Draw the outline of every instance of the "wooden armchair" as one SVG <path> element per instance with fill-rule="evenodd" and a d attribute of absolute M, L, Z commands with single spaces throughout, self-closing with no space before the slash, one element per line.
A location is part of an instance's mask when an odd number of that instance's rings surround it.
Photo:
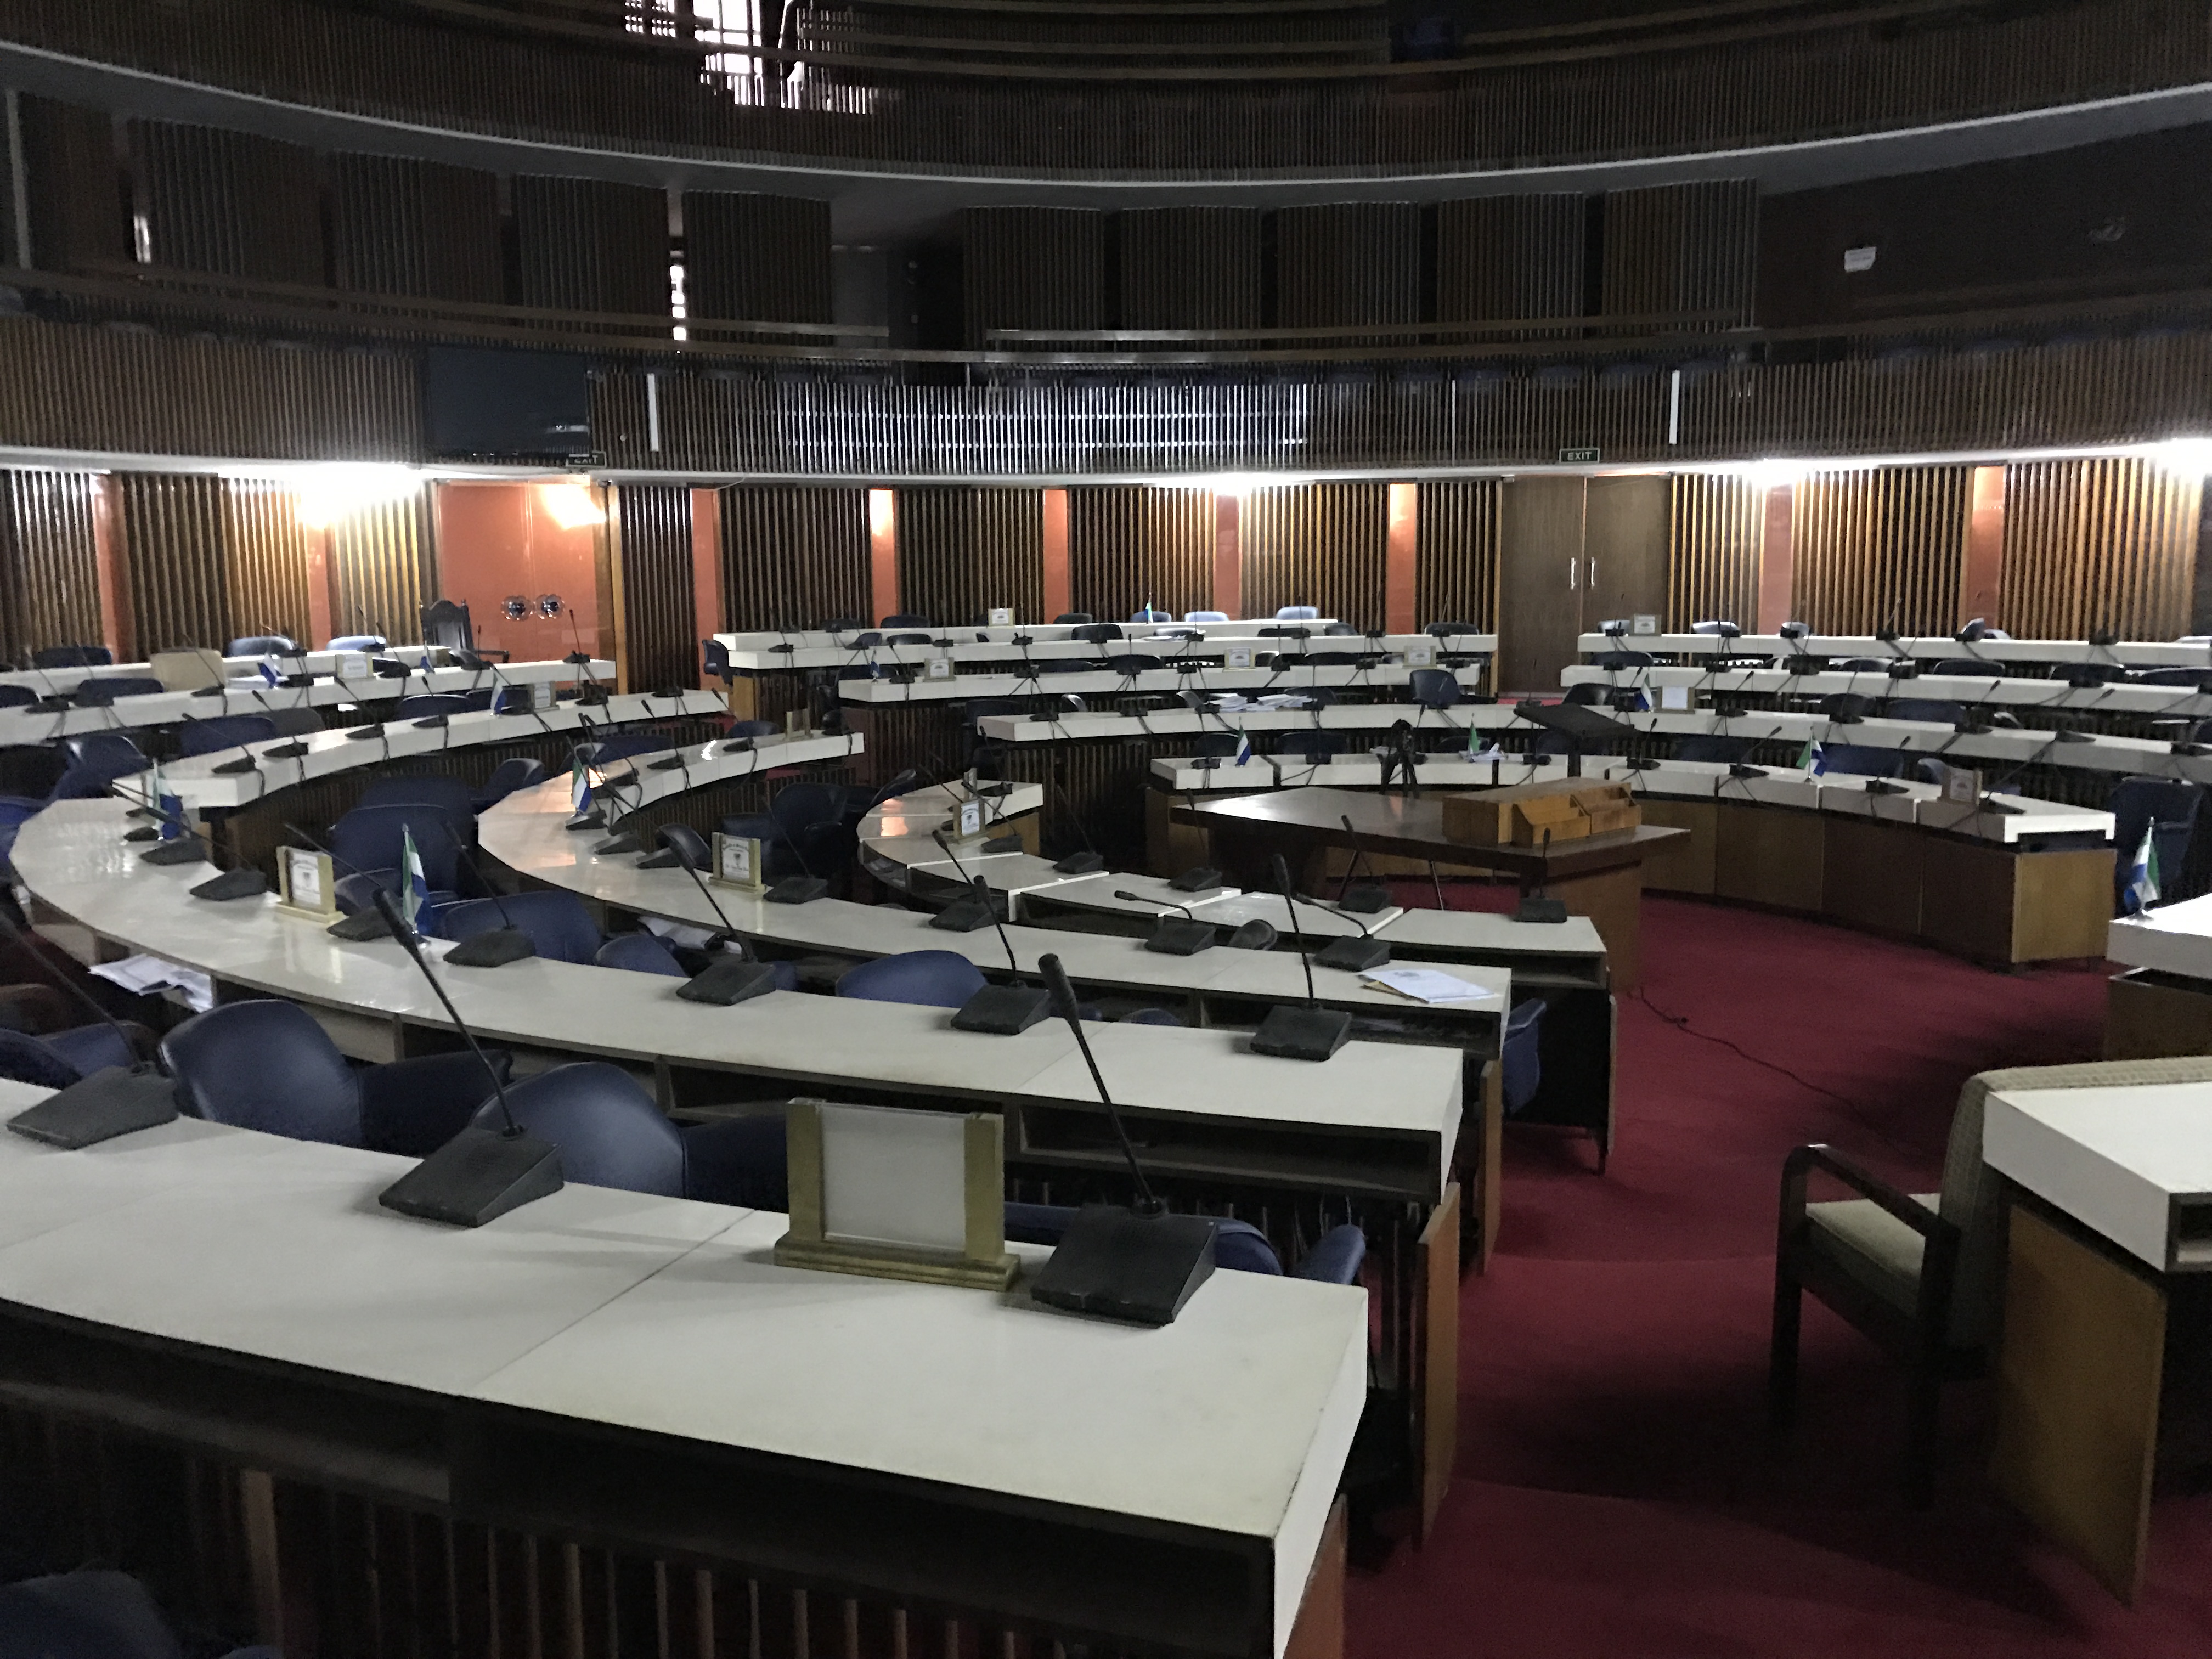
<path fill-rule="evenodd" d="M 1808 1290 L 1906 1367 L 1911 1377 L 1903 1478 L 1909 1501 L 1923 1506 L 1932 1496 L 1942 1384 L 1981 1373 L 1995 1340 L 2003 1294 L 2006 1182 L 1982 1163 L 1982 1125 L 1987 1097 L 1998 1091 L 2212 1081 L 2212 1056 L 2011 1068 L 1979 1074 L 1966 1083 L 1951 1124 L 1941 1192 L 1910 1195 L 1823 1145 L 1798 1147 L 1785 1159 L 1781 1193 L 1769 1383 L 1771 1419 L 1785 1428 L 1795 1414 L 1802 1294 Z M 1808 1202 L 1808 1184 L 1816 1171 L 1843 1184 L 1856 1195 L 1839 1201 Z"/>

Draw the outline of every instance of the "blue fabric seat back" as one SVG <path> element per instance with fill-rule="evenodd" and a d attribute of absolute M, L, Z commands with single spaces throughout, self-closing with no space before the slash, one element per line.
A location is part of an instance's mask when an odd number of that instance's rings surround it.
<path fill-rule="evenodd" d="M 270 999 L 222 1004 L 175 1027 L 162 1038 L 159 1049 L 164 1068 L 174 1078 L 179 1109 L 209 1121 L 304 1140 L 356 1146 L 362 1144 L 362 1121 L 359 1082 L 327 1034 L 304 1009 L 289 1001 Z"/>
<path fill-rule="evenodd" d="M 440 912 L 436 924 L 441 937 L 458 941 L 510 925 L 530 938 L 540 958 L 580 964 L 592 964 L 605 940 L 579 896 L 565 890 L 547 890 L 459 902 Z"/>
<path fill-rule="evenodd" d="M 2005 665 L 1997 662 L 1958 658 L 1947 658 L 1923 665 L 1923 674 L 1981 678 L 2003 678 L 2006 672 Z M 2195 684 L 2195 672 L 2191 671 L 2189 678 L 2175 683 Z"/>
<path fill-rule="evenodd" d="M 369 783 L 355 803 L 355 810 L 388 805 L 420 805 L 441 811 L 459 820 L 473 817 L 475 790 L 464 779 L 432 774 L 381 777 Z"/>
<path fill-rule="evenodd" d="M 48 1033 L 41 1039 L 82 1077 L 113 1066 L 130 1067 L 141 1058 L 127 1039 L 112 1026 L 102 1021 Z"/>
<path fill-rule="evenodd" d="M 449 716 L 467 712 L 470 706 L 465 696 L 459 693 L 414 694 L 401 697 L 392 719 L 416 719 L 439 715 Z"/>
<path fill-rule="evenodd" d="M 0 708 L 25 707 L 35 704 L 39 700 L 39 694 L 30 687 L 14 684 L 0 684 Z"/>
<path fill-rule="evenodd" d="M 32 657 L 34 666 L 43 669 L 109 666 L 114 663 L 112 653 L 104 646 L 84 644 L 66 644 L 38 649 Z"/>
<path fill-rule="evenodd" d="M 56 784 L 50 798 L 55 800 L 100 798 L 109 793 L 109 785 L 118 778 L 143 770 L 143 766 L 124 766 L 109 763 L 77 765 L 68 768 Z"/>
<path fill-rule="evenodd" d="M 1899 775 L 1907 757 L 1907 752 L 1862 744 L 1824 744 L 1821 751 L 1824 772 L 1833 775 L 1893 778 Z"/>
<path fill-rule="evenodd" d="M 230 659 L 295 653 L 300 648 L 289 637 L 276 635 L 237 637 L 230 641 L 223 654 Z"/>
<path fill-rule="evenodd" d="M 1887 664 L 1884 659 L 1862 657 L 1844 659 L 1830 663 L 1832 672 L 1881 672 L 1886 671 Z"/>
<path fill-rule="evenodd" d="M 842 823 L 844 792 L 835 786 L 809 782 L 788 784 L 775 795 L 770 803 L 769 814 L 781 836 L 805 843 L 810 835 L 820 835 L 823 825 Z"/>
<path fill-rule="evenodd" d="M 1263 1234 L 1249 1223 L 1228 1218 L 1215 1221 L 1216 1264 L 1219 1268 L 1282 1277 L 1280 1261 Z"/>
<path fill-rule="evenodd" d="M 277 735 L 275 722 L 264 714 L 236 714 L 184 721 L 179 732 L 180 752 L 185 756 L 206 755 L 259 741 L 272 739 Z"/>
<path fill-rule="evenodd" d="M 495 694 L 503 695 L 512 688 L 480 687 L 459 694 L 463 702 L 464 712 L 487 712 L 492 708 Z"/>
<path fill-rule="evenodd" d="M 727 739 L 775 736 L 782 728 L 775 722 L 764 720 L 738 720 L 732 722 L 725 735 Z"/>
<path fill-rule="evenodd" d="M 597 966 L 683 978 L 687 976 L 667 943 L 649 933 L 640 932 L 618 935 L 605 941 L 592 958 Z"/>
<path fill-rule="evenodd" d="M 565 1181 L 673 1198 L 685 1195 L 685 1153 L 681 1133 L 628 1073 L 605 1062 L 578 1062 L 557 1066 L 507 1089 L 507 1101 L 517 1120 L 529 1133 L 558 1146 Z M 490 1098 L 475 1114 L 474 1127 L 496 1129 L 504 1126 L 498 1103 Z"/>
<path fill-rule="evenodd" d="M 928 950 L 902 953 L 862 963 L 846 972 L 835 988 L 838 997 L 958 1008 L 986 984 L 982 975 L 968 957 L 951 951 Z"/>
<path fill-rule="evenodd" d="M 544 781 L 547 775 L 544 763 L 534 757 L 515 757 L 501 762 L 474 798 L 472 805 L 479 811 L 506 798 L 516 791 Z"/>
<path fill-rule="evenodd" d="M 1506 1023 L 1501 1048 L 1502 1085 L 1504 1109 L 1510 1115 L 1525 1109 L 1536 1094 L 1541 1084 L 1540 1036 L 1541 1024 L 1547 1005 L 1540 1000 L 1530 1000 L 1513 1007 Z"/>
<path fill-rule="evenodd" d="M 1312 605 L 1296 605 L 1280 607 L 1274 614 L 1277 621 L 1302 621 L 1318 620 L 1320 614 L 1319 610 Z"/>
<path fill-rule="evenodd" d="M 882 617 L 879 625 L 882 629 L 902 628 L 929 629 L 934 625 L 929 617 L 917 613 L 902 612 Z"/>
<path fill-rule="evenodd" d="M 1413 701 L 1428 708 L 1441 709 L 1455 706 L 1461 700 L 1461 689 L 1455 676 L 1447 669 L 1423 668 L 1413 670 L 1408 678 L 1407 690 Z"/>
<path fill-rule="evenodd" d="M 380 635 L 366 634 L 336 637 L 332 639 L 326 648 L 331 652 L 344 653 L 374 653 L 386 650 L 388 641 Z"/>
<path fill-rule="evenodd" d="M 64 737 L 60 743 L 65 767 L 88 766 L 115 768 L 114 776 L 127 771 L 145 769 L 150 763 L 136 741 L 127 733 L 118 732 L 96 732 Z"/>
<path fill-rule="evenodd" d="M 44 1039 L 22 1032 L 0 1028 L 0 1079 L 54 1090 L 68 1087 L 83 1075 L 76 1066 Z"/>
<path fill-rule="evenodd" d="M 1896 720 L 1955 726 L 1961 717 L 1962 707 L 1957 702 L 1929 699 L 1893 697 L 1887 701 L 1885 710 L 1886 717 Z"/>
<path fill-rule="evenodd" d="M 1695 734 L 1677 738 L 1674 744 L 1673 759 L 1686 763 L 1735 764 L 1746 761 L 1754 744 L 1751 739 L 1709 734 Z"/>
<path fill-rule="evenodd" d="M 2186 895 L 2185 877 L 2197 823 L 2204 797 L 2202 785 L 2144 776 L 2125 777 L 2110 793 L 2106 809 L 2114 816 L 2115 892 L 2123 892 L 2147 829 L 2151 829 L 2158 860 L 2161 904 Z"/>
<path fill-rule="evenodd" d="M 1364 1231 L 1355 1224 L 1346 1223 L 1329 1230 L 1298 1264 L 1291 1276 L 1311 1281 L 1349 1285 L 1358 1282 L 1368 1245 Z"/>
<path fill-rule="evenodd" d="M 184 1659 L 184 1651 L 148 1589 L 128 1574 L 106 1569 L 84 1569 L 58 1575 L 22 1580 L 0 1588 L 0 1659 Z"/>
<path fill-rule="evenodd" d="M 444 809 L 417 804 L 358 806 L 338 819 L 331 830 L 330 848 L 341 873 L 371 872 L 400 868 L 404 832 L 410 832 L 429 889 L 458 891 L 460 858 L 453 837 L 457 835 L 465 841 L 472 834 L 473 818 L 465 811 L 458 819 Z"/>
<path fill-rule="evenodd" d="M 114 676 L 89 678 L 81 683 L 73 696 L 73 700 L 79 707 L 108 707 L 121 698 L 159 695 L 167 690 L 159 679 L 143 677 Z"/>
<path fill-rule="evenodd" d="M 1230 620 L 1226 613 L 1219 611 L 1202 610 L 1186 612 L 1182 619 L 1186 623 L 1224 623 Z"/>

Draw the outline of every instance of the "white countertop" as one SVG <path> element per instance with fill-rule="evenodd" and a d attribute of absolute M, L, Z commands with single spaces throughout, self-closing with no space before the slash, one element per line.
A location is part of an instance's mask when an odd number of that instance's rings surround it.
<path fill-rule="evenodd" d="M 2118 663 L 2131 666 L 2168 665 L 2212 669 L 2212 644 L 2206 641 L 2127 641 L 2107 647 L 2093 646 L 2084 640 L 1980 640 L 1966 647 L 1945 635 L 1902 639 L 1894 646 L 1870 636 L 1812 635 L 1793 642 L 1778 635 L 1746 634 L 1735 639 L 1701 634 L 1628 635 L 1616 641 L 1601 634 L 1584 633 L 1578 637 L 1577 650 L 1592 655 L 1626 650 L 1662 654 L 1790 655 L 1887 658 L 1900 654 L 1923 660 L 1975 657 L 2000 662 Z"/>
<path fill-rule="evenodd" d="M 2212 1194 L 2212 1084 L 2167 1084 L 2000 1092 L 1990 1097 L 1985 1109 L 1984 1156 L 1991 1166 L 2160 1272 L 2169 1268 L 2172 1201 L 2175 1197 Z"/>
<path fill-rule="evenodd" d="M 2115 918 L 2108 926 L 2106 957 L 2125 966 L 2165 972 L 2191 978 L 2212 980 L 2212 894 L 2157 907 L 2136 915 Z M 2125 849 L 2130 858 L 2135 848 Z"/>

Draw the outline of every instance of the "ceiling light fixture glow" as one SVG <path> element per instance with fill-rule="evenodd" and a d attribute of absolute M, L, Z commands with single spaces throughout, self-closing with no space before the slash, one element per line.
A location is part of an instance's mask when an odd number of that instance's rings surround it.
<path fill-rule="evenodd" d="M 572 482 L 541 485 L 539 493 L 542 507 L 560 528 L 571 531 L 606 522 L 606 513 L 586 486 Z"/>
<path fill-rule="evenodd" d="M 331 465 L 306 468 L 287 477 L 295 492 L 297 521 L 310 529 L 328 529 L 356 511 L 408 497 L 420 489 L 422 479 L 413 469 L 400 465 Z"/>

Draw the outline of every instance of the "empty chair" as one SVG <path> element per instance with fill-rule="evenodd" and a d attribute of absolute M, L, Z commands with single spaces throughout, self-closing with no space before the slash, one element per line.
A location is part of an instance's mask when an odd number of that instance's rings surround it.
<path fill-rule="evenodd" d="M 1721 619 L 1693 621 L 1691 630 L 1693 635 L 1724 635 L 1737 626 L 1731 622 Z"/>
<path fill-rule="evenodd" d="M 1176 619 L 1171 613 L 1163 610 L 1147 607 L 1133 613 L 1129 620 L 1135 623 L 1169 623 Z"/>
<path fill-rule="evenodd" d="M 131 1066 L 139 1060 L 150 1043 L 150 1034 L 140 1032 L 137 1047 L 104 1021 L 38 1035 L 0 1028 L 0 1074 L 13 1080 L 59 1089 L 110 1066 Z"/>
<path fill-rule="evenodd" d="M 275 724 L 266 714 L 237 714 L 184 721 L 179 731 L 179 750 L 184 756 L 206 755 L 259 741 L 273 739 L 277 734 Z"/>
<path fill-rule="evenodd" d="M 371 653 L 384 651 L 387 646 L 387 640 L 382 635 L 363 634 L 336 637 L 330 641 L 327 649 L 332 652 Z"/>
<path fill-rule="evenodd" d="M 188 691 L 226 684 L 228 675 L 228 665 L 221 653 L 209 649 L 185 649 L 155 653 L 149 663 L 153 675 L 169 691 Z"/>
<path fill-rule="evenodd" d="M 732 720 L 724 733 L 726 738 L 732 739 L 775 736 L 784 729 L 776 721 L 763 720 Z"/>
<path fill-rule="evenodd" d="M 581 898 L 567 890 L 546 890 L 461 902 L 439 911 L 437 927 L 440 936 L 458 942 L 497 928 L 511 927 L 528 936 L 539 957 L 579 964 L 592 963 L 605 939 Z"/>
<path fill-rule="evenodd" d="M 2170 902 L 2186 895 L 2188 870 L 2195 830 L 2203 800 L 2203 786 L 2145 776 L 2128 776 L 2112 791 L 2106 807 L 2114 816 L 2115 901 L 2127 892 L 2130 871 L 2148 830 L 2156 859 L 2160 902 Z"/>
<path fill-rule="evenodd" d="M 1853 673 L 1859 672 L 1885 672 L 1887 668 L 1887 660 L 1880 659 L 1860 657 L 1840 659 L 1829 665 L 1832 672 Z M 1942 665 L 1939 664 L 1936 672 L 1944 672 Z"/>
<path fill-rule="evenodd" d="M 1411 671 L 1407 688 L 1413 700 L 1425 708 L 1442 709 L 1456 706 L 1462 700 L 1462 689 L 1456 678 L 1450 671 L 1436 668 L 1420 668 Z"/>
<path fill-rule="evenodd" d="M 596 966 L 683 978 L 688 976 L 666 942 L 649 933 L 639 932 L 617 935 L 605 941 L 592 958 Z"/>
<path fill-rule="evenodd" d="M 1277 621 L 1309 621 L 1319 619 L 1320 612 L 1316 607 L 1306 605 L 1293 605 L 1279 608 L 1274 616 Z"/>
<path fill-rule="evenodd" d="M 766 814 L 734 815 L 723 818 L 720 827 L 726 835 L 757 839 L 763 842 L 766 875 L 771 879 L 807 872 L 827 879 L 841 870 L 850 858 L 855 844 L 852 830 L 845 821 L 845 792 L 833 786 L 804 781 L 787 785 L 772 798 Z"/>
<path fill-rule="evenodd" d="M 230 658 L 246 658 L 260 656 L 297 654 L 301 649 L 290 637 L 277 635 L 235 637 L 230 641 L 224 654 Z"/>
<path fill-rule="evenodd" d="M 1068 611 L 1054 617 L 1053 621 L 1055 625 L 1089 624 L 1095 620 L 1093 613 Z"/>
<path fill-rule="evenodd" d="M 114 663 L 112 653 L 104 646 L 87 644 L 66 644 L 38 649 L 33 655 L 33 665 L 39 669 L 52 669 L 108 666 Z"/>
<path fill-rule="evenodd" d="M 1119 624 L 1112 623 L 1091 623 L 1079 626 L 1072 631 L 1071 637 L 1075 640 L 1095 644 L 1104 644 L 1126 638 L 1124 629 Z"/>
<path fill-rule="evenodd" d="M 728 649 L 718 638 L 709 637 L 701 641 L 702 678 L 721 679 L 726 685 L 734 684 L 734 672 L 730 665 Z"/>
<path fill-rule="evenodd" d="M 1650 653 L 1630 650 L 1616 650 L 1597 653 L 1595 665 L 1607 672 L 1619 672 L 1655 665 L 1656 659 Z"/>
<path fill-rule="evenodd" d="M 927 629 L 933 626 L 929 617 L 920 614 L 902 612 L 883 617 L 878 626 L 884 629 L 903 628 Z"/>
<path fill-rule="evenodd" d="M 371 876 L 398 871 L 405 838 L 410 835 L 428 888 L 459 891 L 461 860 L 454 837 L 466 838 L 472 831 L 472 822 L 465 812 L 458 821 L 447 810 L 414 803 L 357 807 L 339 818 L 330 831 L 330 848 L 340 872 Z"/>
<path fill-rule="evenodd" d="M 1501 1047 L 1502 1088 L 1504 1109 L 1510 1115 L 1525 1109 L 1536 1095 L 1541 1085 L 1540 1031 L 1547 1005 L 1541 1000 L 1530 1000 L 1514 1006 L 1505 1024 Z"/>
<path fill-rule="evenodd" d="M 1278 755 L 1295 757 L 1312 764 L 1323 764 L 1340 751 L 1340 745 L 1335 734 L 1326 731 L 1304 730 L 1284 733 L 1278 740 L 1275 751 Z"/>
<path fill-rule="evenodd" d="M 40 695 L 29 687 L 14 684 L 0 684 L 0 708 L 27 707 L 34 705 L 40 701 Z"/>
<path fill-rule="evenodd" d="M 1105 666 L 1111 672 L 1126 676 L 1158 670 L 1165 666 L 1163 659 L 1158 655 L 1137 653 L 1130 653 L 1108 657 Z"/>
<path fill-rule="evenodd" d="M 2004 665 L 1996 662 L 1966 659 L 1948 658 L 1923 665 L 1923 672 L 1929 674 L 1953 676 L 1972 676 L 1985 678 L 2002 678 L 2004 674 Z M 2188 678 L 2172 683 L 2193 684 L 2197 676 L 2195 671 L 2185 671 Z"/>
<path fill-rule="evenodd" d="M 783 1121 L 780 1115 L 729 1118 L 684 1130 L 672 1121 L 628 1073 L 602 1061 L 559 1066 L 508 1088 L 508 1105 L 526 1132 L 558 1147 L 564 1179 L 570 1183 L 777 1210 L 787 1208 Z M 498 1129 L 505 1121 L 496 1100 L 486 1100 L 475 1115 L 478 1127 Z"/>
<path fill-rule="evenodd" d="M 288 707 L 268 710 L 264 715 L 271 723 L 276 733 L 283 737 L 307 737 L 318 733 L 325 729 L 320 711 L 314 707 Z"/>
<path fill-rule="evenodd" d="M 895 647 L 912 645 L 929 645 L 933 643 L 932 634 L 921 631 L 887 634 L 883 642 L 888 647 Z"/>
<path fill-rule="evenodd" d="M 519 790 L 542 782 L 547 775 L 544 763 L 532 757 L 514 757 L 501 762 L 471 799 L 472 809 L 479 813 Z"/>
<path fill-rule="evenodd" d="M 465 695 L 456 693 L 410 695 L 400 698 L 392 718 L 402 720 L 453 715 L 469 712 L 469 703 Z"/>
<path fill-rule="evenodd" d="M 1753 739 L 1706 734 L 1680 737 L 1674 742 L 1673 759 L 1687 763 L 1737 764 L 1747 761 L 1754 746 Z"/>
<path fill-rule="evenodd" d="M 130 734 L 118 732 L 94 732 L 63 738 L 60 746 L 66 766 L 112 769 L 113 776 L 147 768 L 151 763 Z"/>
<path fill-rule="evenodd" d="M 167 689 L 158 678 L 134 676 L 106 676 L 92 678 L 81 682 L 73 695 L 73 701 L 80 707 L 107 707 L 122 698 L 158 695 Z"/>
<path fill-rule="evenodd" d="M 420 612 L 421 640 L 424 645 L 453 650 L 469 650 L 485 656 L 495 656 L 506 660 L 507 653 L 477 647 L 468 605 L 441 598 L 423 607 Z"/>
<path fill-rule="evenodd" d="M 1830 743 L 1822 744 L 1820 770 L 1825 774 L 1894 779 L 1901 773 L 1907 752 L 1867 745 Z"/>
<path fill-rule="evenodd" d="M 431 1055 L 357 1069 L 349 1066 L 313 1015 L 291 1002 L 270 998 L 224 1004 L 175 1026 L 160 1042 L 161 1062 L 174 1079 L 179 1109 L 208 1121 L 299 1139 L 369 1148 L 418 1157 L 434 1151 L 466 1124 L 480 1102 L 492 1092 L 482 1063 L 470 1052 Z M 493 1049 L 485 1054 L 504 1082 L 512 1060 L 506 1051 Z"/>
<path fill-rule="evenodd" d="M 987 983 L 969 958 L 952 951 L 926 950 L 899 954 L 862 963 L 848 971 L 838 981 L 835 992 L 840 997 L 958 1008 Z"/>
<path fill-rule="evenodd" d="M 475 790 L 463 779 L 442 775 L 404 775 L 375 779 L 363 791 L 355 804 L 356 810 L 384 805 L 419 805 L 437 808 L 459 819 L 473 817 Z"/>
<path fill-rule="evenodd" d="M 1207 609 L 1185 612 L 1182 620 L 1188 623 L 1227 623 L 1230 619 L 1226 612 Z"/>
<path fill-rule="evenodd" d="M 1887 701 L 1884 714 L 1889 719 L 1955 726 L 1962 716 L 1962 706 L 1954 702 L 1920 698 L 1893 698 Z"/>

